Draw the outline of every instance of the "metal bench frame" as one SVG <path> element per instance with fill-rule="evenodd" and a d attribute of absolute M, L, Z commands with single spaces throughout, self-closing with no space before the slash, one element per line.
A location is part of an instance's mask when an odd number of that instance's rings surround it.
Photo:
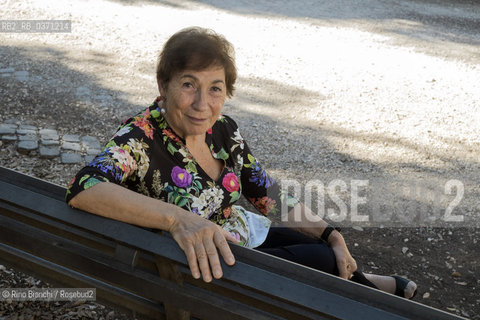
<path fill-rule="evenodd" d="M 190 312 L 192 317 L 202 319 L 437 319 L 462 319 L 454 315 L 417 303 L 388 294 L 247 248 L 230 245 L 237 261 L 233 268 L 222 263 L 224 274 L 222 279 L 213 281 L 209 284 L 191 277 L 185 255 L 168 233 L 159 233 L 73 209 L 64 202 L 65 188 L 4 168 L 0 167 L 0 262 L 46 281 L 56 286 L 69 287 L 96 287 L 98 301 L 116 307 L 137 317 L 152 319 L 168 319 L 163 305 Z M 168 266 L 177 274 L 176 278 L 160 276 L 155 262 Z"/>

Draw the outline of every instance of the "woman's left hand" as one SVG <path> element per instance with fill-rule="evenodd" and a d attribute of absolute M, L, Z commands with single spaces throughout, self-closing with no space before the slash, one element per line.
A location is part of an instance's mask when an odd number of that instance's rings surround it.
<path fill-rule="evenodd" d="M 340 277 L 346 279 L 351 279 L 353 272 L 357 271 L 357 266 L 356 262 L 351 255 L 347 247 L 344 238 L 339 232 L 335 231 L 330 234 L 329 239 L 329 244 L 333 250 L 335 255 L 338 269 Z"/>

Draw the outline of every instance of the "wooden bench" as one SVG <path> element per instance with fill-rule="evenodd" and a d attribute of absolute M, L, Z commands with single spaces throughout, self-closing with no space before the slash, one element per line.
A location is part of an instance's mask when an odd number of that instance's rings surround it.
<path fill-rule="evenodd" d="M 0 167 L 0 263 L 38 277 L 58 287 L 95 287 L 98 301 L 113 306 L 136 317 L 151 319 L 172 319 L 184 316 L 200 319 L 424 319 L 462 319 L 445 312 L 391 295 L 250 249 L 231 245 L 236 261 L 235 266 L 229 267 L 223 263 L 224 277 L 209 284 L 192 278 L 184 254 L 168 233 L 158 233 L 70 208 L 64 203 L 65 188 Z"/>

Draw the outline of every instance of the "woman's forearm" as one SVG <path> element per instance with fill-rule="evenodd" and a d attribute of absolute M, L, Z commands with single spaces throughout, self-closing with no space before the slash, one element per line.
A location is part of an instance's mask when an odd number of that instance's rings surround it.
<path fill-rule="evenodd" d="M 169 231 L 172 226 L 184 210 L 178 207 L 159 200 L 148 197 L 112 183 L 103 182 L 97 184 L 92 187 L 81 192 L 69 201 L 69 205 L 82 210 L 95 214 L 139 226 Z"/>
<path fill-rule="evenodd" d="M 289 227 L 307 235 L 314 238 L 320 239 L 328 224 L 311 210 L 310 208 L 306 207 L 303 203 L 299 202 L 297 205 L 288 212 L 288 221 L 284 221 L 284 224 Z M 329 243 L 339 237 L 341 237 L 341 234 L 335 230 L 330 235 L 328 239 Z"/>

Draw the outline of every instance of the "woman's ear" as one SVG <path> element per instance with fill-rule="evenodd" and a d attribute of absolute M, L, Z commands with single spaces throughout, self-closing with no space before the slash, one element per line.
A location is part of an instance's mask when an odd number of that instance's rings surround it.
<path fill-rule="evenodd" d="M 157 83 L 160 95 L 164 97 L 166 96 L 166 91 L 167 85 L 160 81 L 157 81 Z"/>

